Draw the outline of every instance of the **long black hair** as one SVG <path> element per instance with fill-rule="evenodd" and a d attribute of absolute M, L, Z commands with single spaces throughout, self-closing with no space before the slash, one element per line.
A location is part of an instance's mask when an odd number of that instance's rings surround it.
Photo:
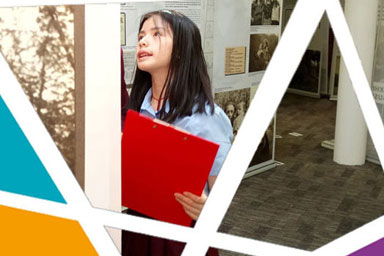
<path fill-rule="evenodd" d="M 140 31 L 145 21 L 154 16 L 160 17 L 162 21 L 166 23 L 173 32 L 173 48 L 167 78 L 160 97 L 164 97 L 169 102 L 169 111 L 165 112 L 165 102 L 160 110 L 160 119 L 170 123 L 181 117 L 192 115 L 193 110 L 199 113 L 204 113 L 207 103 L 210 107 L 212 115 L 214 111 L 214 103 L 212 93 L 211 85 L 201 44 L 201 36 L 198 27 L 187 17 L 176 11 L 161 10 L 144 14 L 141 19 L 139 30 Z M 134 110 L 139 111 L 144 98 L 149 89 L 152 85 L 151 79 L 151 75 L 147 72 L 141 70 L 136 66 L 135 74 L 131 94 L 129 108 Z"/>

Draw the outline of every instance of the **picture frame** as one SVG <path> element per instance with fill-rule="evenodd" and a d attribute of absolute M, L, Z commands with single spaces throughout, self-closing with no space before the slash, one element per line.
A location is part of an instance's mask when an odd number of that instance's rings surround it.
<path fill-rule="evenodd" d="M 320 90 L 322 58 L 322 52 L 319 50 L 313 50 L 307 49 L 291 81 L 287 91 L 293 93 L 302 95 L 316 98 L 320 98 Z"/>
<path fill-rule="evenodd" d="M 121 46 L 126 46 L 126 13 L 122 12 L 120 14 L 121 33 Z"/>

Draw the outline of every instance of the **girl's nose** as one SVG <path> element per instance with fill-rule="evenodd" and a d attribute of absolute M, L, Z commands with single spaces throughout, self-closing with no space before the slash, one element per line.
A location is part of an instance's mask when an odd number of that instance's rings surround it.
<path fill-rule="evenodd" d="M 146 37 L 143 37 L 139 40 L 138 45 L 139 43 L 139 47 L 147 46 L 148 44 L 146 39 L 144 38 Z"/>

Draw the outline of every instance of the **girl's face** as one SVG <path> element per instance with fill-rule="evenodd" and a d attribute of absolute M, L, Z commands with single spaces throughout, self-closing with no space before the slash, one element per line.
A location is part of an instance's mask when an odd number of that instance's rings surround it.
<path fill-rule="evenodd" d="M 154 73 L 163 72 L 167 73 L 169 66 L 172 53 L 173 43 L 173 34 L 167 23 L 163 22 L 159 16 L 152 16 L 145 21 L 139 33 L 138 38 L 138 43 L 136 49 L 136 53 L 138 68 L 143 71 L 145 71 L 153 75 Z"/>

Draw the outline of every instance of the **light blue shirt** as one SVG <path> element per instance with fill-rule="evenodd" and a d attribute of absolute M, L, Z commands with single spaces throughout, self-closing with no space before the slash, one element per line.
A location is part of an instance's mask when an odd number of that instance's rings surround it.
<path fill-rule="evenodd" d="M 189 132 L 194 135 L 198 136 L 213 142 L 219 144 L 220 146 L 215 159 L 211 170 L 209 176 L 217 176 L 220 171 L 227 154 L 230 149 L 233 136 L 233 130 L 229 119 L 222 109 L 215 104 L 214 107 L 214 111 L 213 115 L 210 114 L 211 110 L 210 106 L 206 104 L 206 109 L 205 113 L 194 113 L 190 116 L 186 116 L 181 118 L 177 118 L 173 123 L 173 125 Z M 152 89 L 150 89 L 145 96 L 139 112 L 151 118 L 158 118 L 160 111 L 156 112 L 151 105 Z M 204 190 L 207 195 L 209 194 L 208 182 Z M 166 101 L 165 110 L 169 111 L 169 103 Z"/>

